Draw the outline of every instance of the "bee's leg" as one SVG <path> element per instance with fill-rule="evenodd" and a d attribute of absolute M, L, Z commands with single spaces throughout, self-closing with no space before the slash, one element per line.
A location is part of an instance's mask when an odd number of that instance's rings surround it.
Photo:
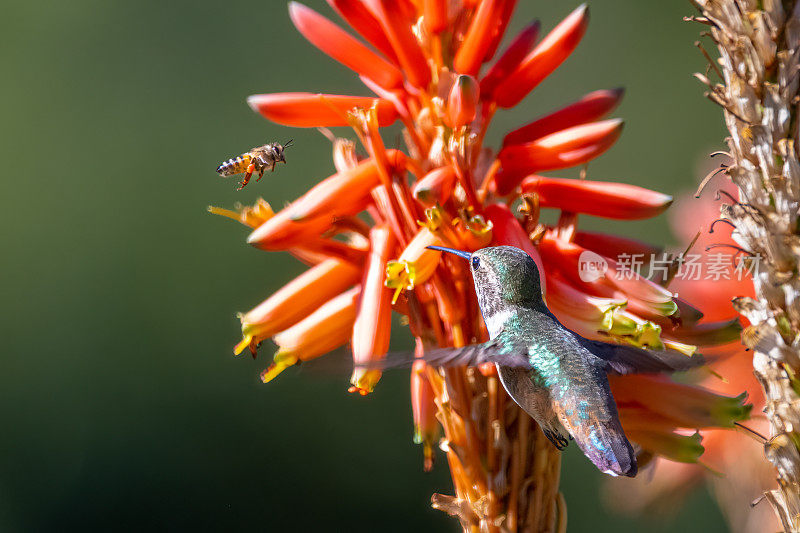
<path fill-rule="evenodd" d="M 247 168 L 245 174 L 245 175 L 237 190 L 242 190 L 248 183 L 252 174 L 255 170 L 255 166 L 252 162 Z"/>
<path fill-rule="evenodd" d="M 274 161 L 270 163 L 265 158 L 261 157 L 259 159 L 262 164 L 261 165 L 259 171 L 259 176 L 256 181 L 258 181 L 262 178 L 265 171 L 268 167 L 271 171 L 274 167 Z"/>

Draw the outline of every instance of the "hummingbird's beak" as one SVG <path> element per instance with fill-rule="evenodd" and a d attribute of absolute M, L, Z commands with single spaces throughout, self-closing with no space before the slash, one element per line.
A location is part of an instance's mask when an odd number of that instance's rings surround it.
<path fill-rule="evenodd" d="M 469 252 L 459 250 L 445 247 L 437 246 L 427 246 L 426 248 L 439 251 L 451 253 L 467 260 L 469 260 L 472 254 Z"/>

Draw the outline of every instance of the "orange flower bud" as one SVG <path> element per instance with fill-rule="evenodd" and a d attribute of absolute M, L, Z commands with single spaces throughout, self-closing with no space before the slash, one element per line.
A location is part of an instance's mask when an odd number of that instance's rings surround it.
<path fill-rule="evenodd" d="M 287 284 L 250 311 L 240 316 L 243 339 L 233 350 L 238 356 L 248 345 L 254 355 L 256 345 L 265 339 L 295 324 L 324 303 L 358 281 L 360 276 L 360 269 L 354 265 L 337 259 L 328 259 L 308 270 Z"/>
<path fill-rule="evenodd" d="M 505 35 L 507 28 L 517 4 L 518 0 L 502 0 L 499 7 L 500 13 L 498 19 L 498 23 L 495 29 L 493 37 L 490 43 L 489 48 L 485 56 L 485 62 L 491 59 L 497 51 L 502 40 Z"/>
<path fill-rule="evenodd" d="M 295 26 L 302 35 L 322 51 L 354 71 L 374 81 L 382 87 L 390 89 L 402 86 L 403 75 L 396 67 L 370 50 L 359 41 L 352 37 L 336 25 L 315 11 L 297 2 L 290 2 L 289 7 L 290 16 Z"/>
<path fill-rule="evenodd" d="M 248 243 L 265 250 L 283 250 L 304 245 L 310 239 L 317 237 L 330 227 L 331 220 L 321 217 L 302 222 L 292 220 L 289 206 L 280 211 L 274 216 L 256 228 L 247 238 Z"/>
<path fill-rule="evenodd" d="M 273 364 L 261 374 L 261 379 L 265 383 L 270 381 L 285 369 L 299 362 L 313 359 L 329 352 L 343 345 L 349 340 L 355 319 L 360 287 L 354 287 L 327 302 L 300 322 L 274 336 L 273 339 L 279 348 L 274 357 Z"/>
<path fill-rule="evenodd" d="M 497 86 L 512 72 L 517 68 L 522 60 L 529 52 L 535 43 L 538 37 L 540 24 L 538 20 L 527 25 L 514 39 L 503 54 L 494 64 L 480 83 L 480 93 L 485 100 L 491 98 Z"/>
<path fill-rule="evenodd" d="M 639 405 L 671 421 L 676 428 L 698 429 L 708 427 L 734 427 L 734 423 L 748 418 L 753 405 L 745 404 L 746 394 L 733 397 L 722 396 L 700 387 L 677 383 L 659 375 L 629 375 L 609 378 L 613 395 L 620 406 L 628 403 Z"/>
<path fill-rule="evenodd" d="M 393 124 L 397 117 L 397 113 L 392 103 L 379 98 L 324 94 L 302 93 L 273 93 L 248 96 L 247 101 L 251 108 L 273 122 L 284 125 L 298 127 L 323 127 L 348 126 L 348 112 L 354 108 L 368 109 L 377 104 L 378 119 L 380 126 L 387 126 Z"/>
<path fill-rule="evenodd" d="M 423 88 L 427 87 L 431 80 L 430 68 L 411 29 L 413 23 L 404 3 L 397 0 L 375 0 L 370 4 L 376 16 L 379 20 L 398 59 L 400 66 L 411 84 L 416 87 Z"/>
<path fill-rule="evenodd" d="M 381 183 L 381 176 L 376 161 L 372 159 L 367 159 L 353 168 L 336 173 L 314 186 L 304 195 L 288 207 L 291 219 L 295 221 L 302 221 L 326 215 L 331 216 L 342 216 L 353 215 L 363 210 L 365 203 L 369 198 L 371 189 L 375 187 Z M 391 172 L 405 167 L 405 156 L 397 150 L 387 150 L 386 153 Z"/>
<path fill-rule="evenodd" d="M 473 121 L 476 115 L 476 110 L 479 97 L 479 87 L 477 81 L 470 76 L 464 75 L 460 75 L 456 80 L 450 92 L 448 100 L 448 115 L 451 128 L 456 128 L 467 125 Z"/>
<path fill-rule="evenodd" d="M 500 22 L 502 12 L 500 8 L 501 0 L 482 0 L 475 14 L 460 46 L 453 60 L 453 65 L 456 72 L 473 76 L 477 75 L 484 60 L 493 42 L 493 38 Z"/>
<path fill-rule="evenodd" d="M 412 191 L 414 198 L 426 207 L 432 207 L 437 204 L 443 204 L 449 199 L 456 181 L 456 173 L 452 166 L 449 165 L 437 168 L 429 172 L 421 179 L 413 184 Z"/>
<path fill-rule="evenodd" d="M 434 33 L 440 33 L 446 29 L 448 25 L 448 0 L 423 0 L 423 18 L 425 25 L 429 32 Z"/>
<path fill-rule="evenodd" d="M 488 246 L 492 240 L 493 234 L 493 223 L 487 220 L 481 215 L 474 215 L 468 218 L 458 218 L 453 221 L 454 227 L 458 240 L 461 244 L 461 248 L 467 250 L 477 250 Z"/>
<path fill-rule="evenodd" d="M 429 471 L 433 468 L 434 454 L 434 447 L 440 436 L 440 427 L 436 418 L 437 409 L 434 392 L 425 374 L 426 364 L 422 361 L 416 361 L 412 367 L 411 380 L 411 394 L 412 412 L 414 424 L 414 443 L 424 445 L 424 471 Z"/>
<path fill-rule="evenodd" d="M 442 239 L 427 228 L 423 227 L 416 235 L 403 251 L 399 259 L 395 261 L 388 261 L 386 269 L 386 278 L 385 283 L 387 287 L 396 289 L 392 300 L 394 304 L 402 290 L 412 290 L 418 284 L 422 284 L 432 276 L 441 258 L 441 251 L 427 249 L 428 246 L 446 246 Z"/>
<path fill-rule="evenodd" d="M 389 59 L 398 64 L 397 57 L 378 20 L 369 10 L 361 0 L 327 0 L 328 4 L 362 36 Z"/>
<path fill-rule="evenodd" d="M 537 193 L 540 206 L 556 208 L 571 212 L 588 214 L 599 217 L 628 220 L 644 219 L 656 216 L 668 208 L 672 202 L 671 196 L 637 186 L 621 183 L 547 177 L 539 176 L 530 176 L 522 181 L 521 186 L 523 193 Z"/>
<path fill-rule="evenodd" d="M 508 76 L 499 85 L 495 91 L 495 100 L 499 106 L 506 108 L 514 107 L 534 88 L 560 65 L 570 54 L 580 41 L 585 32 L 588 23 L 589 15 L 588 6 L 584 3 L 574 11 L 549 33 L 522 61 L 518 68 Z"/>
<path fill-rule="evenodd" d="M 623 123 L 619 118 L 576 126 L 551 134 L 529 143 L 507 146 L 500 150 L 499 157 L 502 164 L 502 172 L 496 176 L 495 183 L 498 194 L 505 195 L 512 191 L 519 183 L 523 177 L 534 172 L 545 170 L 553 170 L 580 165 L 598 156 L 611 147 L 621 134 Z"/>
<path fill-rule="evenodd" d="M 365 367 L 366 363 L 384 358 L 388 350 L 391 330 L 391 292 L 384 284 L 386 265 L 394 250 L 395 242 L 393 234 L 388 227 L 374 227 L 370 232 L 370 250 L 362 280 L 362 293 L 357 316 L 352 333 L 353 360 L 356 367 L 351 378 L 351 392 L 358 392 L 363 395 L 370 393 L 381 376 L 381 370 Z"/>
<path fill-rule="evenodd" d="M 567 128 L 595 121 L 610 113 L 619 103 L 624 93 L 624 88 L 609 90 L 598 90 L 586 95 L 576 102 L 540 118 L 507 134 L 503 141 L 503 146 L 527 143 Z"/>

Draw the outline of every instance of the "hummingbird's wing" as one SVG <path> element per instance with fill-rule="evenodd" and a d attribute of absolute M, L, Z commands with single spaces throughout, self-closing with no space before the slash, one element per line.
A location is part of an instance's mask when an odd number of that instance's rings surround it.
<path fill-rule="evenodd" d="M 410 353 L 389 353 L 384 360 L 368 364 L 383 369 L 409 367 L 417 360 L 422 359 L 428 364 L 435 367 L 454 366 L 478 366 L 485 363 L 494 363 L 505 366 L 517 368 L 532 369 L 531 363 L 527 357 L 528 347 L 523 341 L 512 336 L 501 333 L 494 339 L 484 343 L 468 345 L 460 348 L 437 348 L 428 350 L 419 358 Z"/>
<path fill-rule="evenodd" d="M 622 375 L 640 373 L 667 373 L 686 370 L 703 365 L 705 361 L 704 357 L 699 353 L 689 356 L 682 353 L 670 350 L 649 350 L 631 346 L 606 343 L 601 341 L 591 340 L 579 337 L 579 341 L 593 354 L 604 361 L 607 365 L 608 372 Z"/>

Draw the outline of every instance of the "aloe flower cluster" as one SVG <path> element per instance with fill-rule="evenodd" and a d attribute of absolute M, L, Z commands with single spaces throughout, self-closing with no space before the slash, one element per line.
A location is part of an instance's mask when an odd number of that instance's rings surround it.
<path fill-rule="evenodd" d="M 515 8 L 516 0 L 327 0 L 331 7 L 353 29 L 350 33 L 318 12 L 294 2 L 289 5 L 290 18 L 302 35 L 323 52 L 355 72 L 374 96 L 288 93 L 252 95 L 247 103 L 267 119 L 285 126 L 323 128 L 333 141 L 334 173 L 277 213 L 263 200 L 237 211 L 211 208 L 254 229 L 246 241 L 262 250 L 290 252 L 309 267 L 304 273 L 241 317 L 243 338 L 234 351 L 255 354 L 264 340 L 271 339 L 279 348 L 261 378 L 269 382 L 289 366 L 350 344 L 355 364 L 349 391 L 363 395 L 372 393 L 382 374 L 373 363 L 387 356 L 394 312 L 402 315 L 416 341 L 417 354 L 436 346 L 462 346 L 487 339 L 467 267 L 426 246 L 437 245 L 471 251 L 496 244 L 520 247 L 536 261 L 543 276 L 548 306 L 564 325 L 585 337 L 660 349 L 665 347 L 691 354 L 699 346 L 728 342 L 739 337 L 738 321 L 703 322 L 701 310 L 663 286 L 624 269 L 619 256 L 656 253 L 655 247 L 626 238 L 577 229 L 580 213 L 620 220 L 636 220 L 660 215 L 671 203 L 670 196 L 623 183 L 545 176 L 540 173 L 584 165 L 610 148 L 621 133 L 622 121 L 605 118 L 621 100 L 621 90 L 598 90 L 553 112 L 521 124 L 497 147 L 485 146 L 484 137 L 494 113 L 514 108 L 562 63 L 580 42 L 589 21 L 588 7 L 580 6 L 541 39 L 539 22 L 532 22 L 502 48 L 505 30 Z M 416 441 L 424 446 L 425 468 L 432 467 L 436 445 L 445 453 L 454 484 L 454 495 L 433 495 L 433 505 L 457 517 L 465 530 L 563 531 L 567 510 L 558 489 L 560 455 L 531 420 L 503 391 L 493 367 L 435 369 L 418 360 L 411 373 L 411 399 Z M 631 376 L 612 380 L 625 434 L 640 447 L 640 466 L 654 456 L 694 463 L 703 451 L 697 428 L 729 427 L 749 414 L 740 397 L 727 397 L 658 376 Z M 621 274 L 588 280 L 580 274 L 581 255 L 590 252 Z M 381 129 L 398 121 L 403 125 L 404 149 L 386 149 Z M 361 145 L 329 133 L 332 127 L 351 127 Z M 550 209 L 560 214 L 556 225 L 540 222 L 540 212 Z"/>

